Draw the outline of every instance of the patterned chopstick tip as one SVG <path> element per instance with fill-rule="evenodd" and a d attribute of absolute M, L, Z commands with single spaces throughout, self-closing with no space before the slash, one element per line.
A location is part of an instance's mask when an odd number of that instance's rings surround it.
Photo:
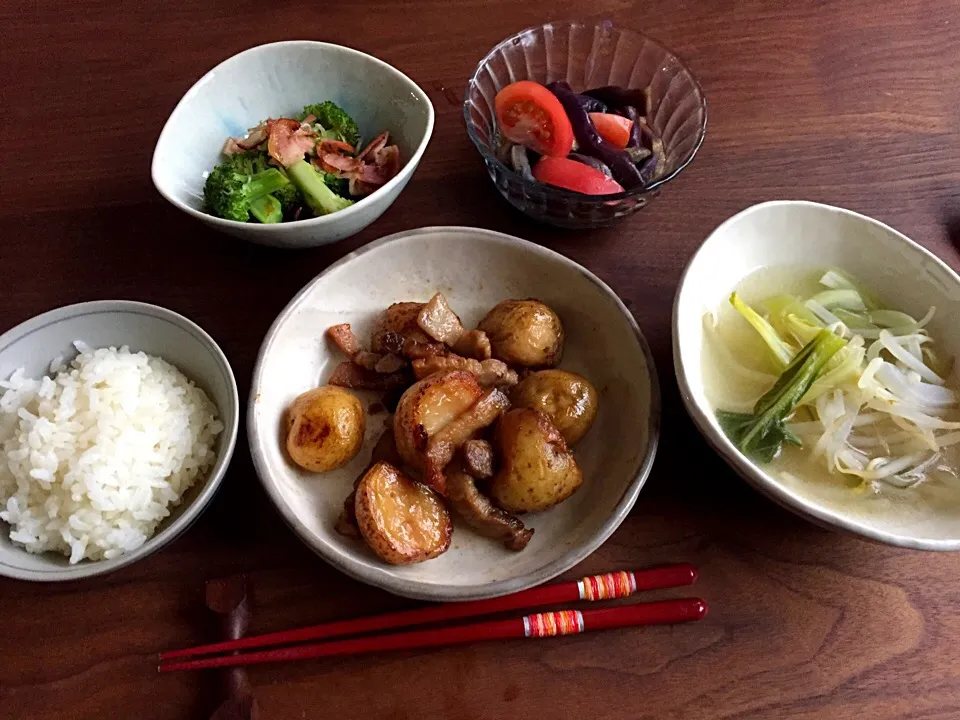
<path fill-rule="evenodd" d="M 636 590 L 636 578 L 632 572 L 621 571 L 614 573 L 585 577 L 578 582 L 579 596 L 581 600 L 595 601 L 625 597 L 633 594 Z"/>
<path fill-rule="evenodd" d="M 560 611 L 536 614 L 523 617 L 524 632 L 526 637 L 544 637 L 580 633 L 584 631 L 584 622 L 582 612 L 575 611 Z"/>

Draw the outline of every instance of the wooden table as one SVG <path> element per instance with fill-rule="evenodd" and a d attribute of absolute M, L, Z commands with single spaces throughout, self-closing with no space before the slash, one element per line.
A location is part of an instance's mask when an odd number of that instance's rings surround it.
<path fill-rule="evenodd" d="M 572 257 L 604 277 L 630 306 L 654 349 L 664 396 L 663 439 L 654 472 L 633 513 L 604 547 L 566 577 L 672 561 L 692 561 L 702 569 L 697 591 L 712 604 L 709 619 L 696 626 L 631 630 L 552 641 L 518 641 L 425 652 L 254 668 L 250 674 L 266 718 L 730 718 L 955 718 L 960 716 L 960 556 L 891 549 L 813 527 L 757 496 L 708 449 L 680 406 L 670 355 L 670 307 L 682 268 L 700 241 L 723 219 L 754 202 L 776 198 L 812 199 L 849 207 L 891 223 L 960 269 L 955 243 L 960 241 L 959 22 L 954 3 L 917 0 L 849 0 L 843 3 L 761 0 L 603 0 L 590 7 L 660 39 L 686 59 L 703 84 L 711 109 L 707 140 L 697 159 L 648 209 L 618 227 L 587 233 L 561 232 L 534 225 L 511 210 L 493 190 L 460 122 L 464 81 L 487 49 L 513 31 L 544 20 L 582 16 L 584 2 L 519 3 L 502 0 L 424 0 L 342 3 L 224 1 L 201 3 L 16 0 L 0 8 L 1 125 L 0 331 L 52 307 L 82 300 L 123 297 L 161 304 L 192 317 L 221 343 L 246 394 L 256 350 L 272 319 L 299 288 L 338 257 L 381 235 L 422 225 L 478 225 L 536 240 Z M 335 247 L 291 253 L 250 246 L 209 231 L 161 200 L 148 179 L 151 152 L 164 120 L 184 91 L 213 64 L 251 45 L 288 38 L 315 38 L 348 44 L 376 55 L 412 76 L 430 95 L 438 111 L 434 138 L 409 188 L 374 227 Z M 196 528 L 160 554 L 103 579 L 52 586 L 0 580 L 0 718 L 205 718 L 213 708 L 215 683 L 203 674 L 156 675 L 155 652 L 211 639 L 212 623 L 203 602 L 204 580 L 245 571 L 255 586 L 254 632 L 272 630 L 413 605 L 348 579 L 319 560 L 286 528 L 258 485 L 243 437 L 223 490 Z"/>

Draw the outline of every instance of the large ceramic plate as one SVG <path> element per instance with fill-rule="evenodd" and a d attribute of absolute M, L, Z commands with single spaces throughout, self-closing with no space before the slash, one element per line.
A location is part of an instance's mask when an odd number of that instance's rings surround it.
<path fill-rule="evenodd" d="M 264 487 L 290 527 L 320 556 L 355 578 L 408 597 L 433 600 L 462 600 L 498 596 L 536 585 L 566 571 L 599 547 L 622 521 L 634 503 L 652 465 L 658 437 L 659 391 L 649 349 L 631 314 L 610 289 L 589 271 L 559 254 L 514 237 L 472 228 L 427 228 L 383 238 L 344 258 L 306 286 L 278 317 L 263 343 L 254 376 L 248 415 L 248 429 L 253 459 Z M 310 474 L 297 469 L 286 457 L 282 443 L 281 419 L 286 408 L 300 393 L 322 384 L 342 358 L 323 336 L 329 325 L 350 322 L 360 338 L 366 339 L 379 313 L 390 303 L 406 300 L 424 301 L 440 290 L 470 328 L 499 300 L 536 297 L 553 307 L 564 322 L 568 338 L 561 367 L 583 374 L 593 382 L 600 393 L 599 419 L 575 451 L 586 480 L 574 497 L 546 512 L 523 517 L 537 531 L 525 551 L 515 553 L 456 524 L 451 549 L 440 558 L 416 565 L 398 567 L 383 563 L 359 541 L 341 536 L 333 529 L 338 514 L 383 427 L 382 415 L 369 416 L 364 450 L 345 468 L 324 474 Z M 372 394 L 362 398 L 366 407 L 376 399 Z"/>

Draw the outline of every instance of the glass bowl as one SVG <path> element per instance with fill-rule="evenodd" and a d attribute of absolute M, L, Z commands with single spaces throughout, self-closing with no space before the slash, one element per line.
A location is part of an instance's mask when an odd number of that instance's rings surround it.
<path fill-rule="evenodd" d="M 706 102 L 699 84 L 684 63 L 662 45 L 637 31 L 615 27 L 610 21 L 595 22 L 554 22 L 524 30 L 499 43 L 481 60 L 465 90 L 464 110 L 467 132 L 483 157 L 489 175 L 503 197 L 523 213 L 535 219 L 560 227 L 587 228 L 609 225 L 643 207 L 659 193 L 661 188 L 691 162 L 704 139 L 706 127 Z M 517 80 L 531 80 L 544 84 L 564 79 L 577 91 L 609 85 L 637 88 L 650 87 L 650 125 L 664 142 L 665 170 L 649 184 L 614 195 L 588 196 L 545 185 L 524 178 L 497 158 L 498 136 L 495 119 L 494 98 L 503 87 Z"/>

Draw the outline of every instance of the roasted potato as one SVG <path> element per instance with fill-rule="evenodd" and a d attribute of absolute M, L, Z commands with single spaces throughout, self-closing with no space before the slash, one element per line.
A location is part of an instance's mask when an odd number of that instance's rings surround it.
<path fill-rule="evenodd" d="M 449 548 L 453 530 L 450 516 L 443 502 L 428 488 L 413 480 L 391 464 L 382 461 L 375 464 L 357 485 L 354 510 L 360 534 L 372 550 L 386 562 L 397 565 L 417 563 L 437 557 Z"/>
<path fill-rule="evenodd" d="M 350 461 L 362 447 L 365 431 L 365 413 L 359 400 L 349 392 L 339 387 L 328 385 L 305 392 L 295 400 L 288 410 L 286 447 L 291 459 L 298 465 L 311 472 L 323 472 L 341 467 Z"/>
<path fill-rule="evenodd" d="M 493 356 L 509 365 L 539 368 L 555 366 L 560 362 L 564 344 L 564 330 L 559 317 L 546 305 L 536 300 L 504 300 L 488 312 L 478 326 L 479 330 L 484 331 L 490 340 Z"/>
<path fill-rule="evenodd" d="M 543 412 L 527 408 L 512 409 L 499 419 L 495 432 L 495 443 L 499 453 L 500 468 L 491 481 L 490 494 L 497 505 L 506 511 L 515 513 L 543 511 L 565 500 L 579 488 L 583 480 L 581 471 L 561 434 Z"/>
<path fill-rule="evenodd" d="M 548 416 L 553 424 L 561 433 L 569 446 L 576 444 L 589 430 L 596 416 L 598 409 L 598 398 L 596 390 L 586 379 L 575 373 L 554 369 L 533 372 L 511 390 L 510 398 L 514 406 L 539 410 Z"/>
<path fill-rule="evenodd" d="M 355 505 L 356 489 L 360 484 L 365 476 L 374 465 L 382 461 L 398 467 L 402 465 L 402 460 L 397 452 L 391 422 L 381 435 L 371 453 L 371 457 L 365 468 L 354 480 L 353 489 L 344 501 L 342 508 L 334 529 L 341 534 L 352 537 L 359 536 L 355 512 Z"/>
<path fill-rule="evenodd" d="M 472 406 L 483 394 L 483 390 L 472 373 L 464 371 L 451 371 L 435 374 L 417 382 L 406 390 L 398 403 L 393 422 L 397 448 L 405 463 L 415 470 L 424 470 L 425 454 L 430 437 L 434 436 Z"/>
<path fill-rule="evenodd" d="M 432 338 L 423 331 L 418 323 L 418 317 L 425 304 L 413 302 L 401 302 L 390 305 L 379 318 L 371 338 L 371 349 L 373 353 L 401 355 L 408 358 L 427 357 L 447 353 L 447 348 L 445 344 Z"/>

